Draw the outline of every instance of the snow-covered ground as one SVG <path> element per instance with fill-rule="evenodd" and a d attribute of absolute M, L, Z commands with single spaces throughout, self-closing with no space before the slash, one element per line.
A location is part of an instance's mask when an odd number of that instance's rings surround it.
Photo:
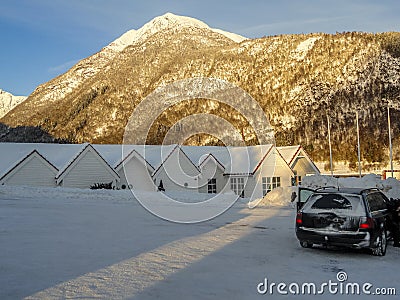
<path fill-rule="evenodd" d="M 195 224 L 178 224 L 162 220 L 147 211 L 126 191 L 101 191 L 54 188 L 16 188 L 1 186 L 0 194 L 0 299 L 87 299 L 91 298 L 116 299 L 283 299 L 288 297 L 279 294 L 275 288 L 274 293 L 258 294 L 257 286 L 267 278 L 269 283 L 311 283 L 320 284 L 331 281 L 338 283 L 337 272 L 347 272 L 348 282 L 363 284 L 369 282 L 375 287 L 395 287 L 399 293 L 400 249 L 389 246 L 385 257 L 375 257 L 363 251 L 324 249 L 302 249 L 297 241 L 294 231 L 294 221 L 295 209 L 288 203 L 290 190 L 280 189 L 271 194 L 271 203 L 249 209 L 245 200 L 238 202 L 224 214 L 209 221 Z M 342 294 L 330 295 L 326 289 L 322 299 L 348 299 Z M 295 295 L 293 299 L 310 299 L 310 295 Z M 396 299 L 396 296 L 387 296 L 381 299 Z M 352 297 L 362 299 L 363 295 Z"/>

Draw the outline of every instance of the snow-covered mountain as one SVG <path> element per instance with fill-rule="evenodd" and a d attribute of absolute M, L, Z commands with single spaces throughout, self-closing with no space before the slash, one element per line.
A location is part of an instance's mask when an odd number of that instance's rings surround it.
<path fill-rule="evenodd" d="M 54 137 L 73 142 L 120 143 L 127 121 L 135 108 L 141 100 L 161 85 L 181 79 L 196 77 L 209 77 L 223 79 L 241 87 L 261 105 L 275 130 L 277 145 L 302 144 L 316 161 L 328 158 L 326 114 L 330 116 L 335 159 L 357 161 L 354 125 L 355 111 L 359 110 L 362 134 L 361 145 L 363 158 L 369 162 L 383 162 L 387 157 L 387 123 L 386 108 L 389 102 L 400 104 L 400 33 L 392 32 L 377 34 L 354 32 L 331 34 L 307 34 L 274 36 L 257 39 L 247 39 L 211 28 L 202 22 L 191 18 L 166 14 L 151 21 L 139 29 L 129 31 L 97 53 L 81 61 L 67 72 L 40 86 L 30 95 L 29 99 L 4 117 L 0 121 L 12 127 L 23 126 L 35 126 L 44 130 Z M 242 116 L 228 107 L 200 99 L 192 103 L 180 105 L 164 112 L 149 133 L 149 143 L 156 144 L 162 142 L 163 134 L 176 122 L 189 114 L 206 113 L 223 117 L 240 129 L 249 145 L 258 141 L 252 138 L 253 132 Z M 394 145 L 400 149 L 400 111 L 393 109 L 392 114 Z M 212 144 L 213 140 L 203 137 L 195 137 L 199 144 Z M 12 134 L 7 134 L 7 140 L 13 140 Z"/>
<path fill-rule="evenodd" d="M 27 97 L 23 96 L 15 96 L 10 93 L 7 92 L 0 89 L 0 118 L 7 114 L 7 113 L 19 104 L 26 100 Z"/>
<path fill-rule="evenodd" d="M 86 80 L 92 77 L 96 74 L 106 65 L 110 62 L 121 52 L 129 46 L 133 46 L 138 45 L 157 33 L 168 30 L 172 30 L 178 32 L 184 28 L 194 30 L 199 29 L 210 30 L 223 36 L 236 43 L 238 43 L 246 39 L 246 38 L 236 34 L 217 29 L 210 28 L 207 24 L 193 18 L 182 16 L 178 16 L 168 12 L 167 14 L 157 17 L 147 23 L 137 30 L 132 29 L 128 31 L 94 55 L 82 60 L 70 70 L 66 73 L 49 82 L 39 86 L 34 92 L 32 96 L 39 97 L 45 104 L 49 101 L 54 101 L 70 93 Z"/>
<path fill-rule="evenodd" d="M 118 52 L 123 50 L 128 46 L 137 44 L 143 42 L 149 38 L 150 36 L 167 29 L 173 29 L 177 31 L 181 30 L 182 28 L 205 29 L 211 30 L 216 33 L 221 34 L 235 42 L 239 43 L 247 39 L 245 37 L 218 29 L 210 28 L 206 23 L 190 17 L 182 16 L 178 16 L 171 13 L 166 13 L 166 14 L 155 18 L 137 30 L 130 30 L 106 47 L 104 49 L 110 49 Z"/>

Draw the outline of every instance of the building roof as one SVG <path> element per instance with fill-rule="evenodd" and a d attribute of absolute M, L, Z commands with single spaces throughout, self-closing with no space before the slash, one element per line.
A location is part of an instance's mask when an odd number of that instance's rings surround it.
<path fill-rule="evenodd" d="M 289 165 L 293 162 L 296 156 L 299 152 L 301 148 L 301 146 L 300 145 L 297 145 L 293 146 L 287 146 L 277 147 L 278 150 L 282 156 Z"/>
<path fill-rule="evenodd" d="M 242 147 L 195 146 L 161 145 L 90 145 L 91 148 L 101 156 L 105 163 L 114 168 L 118 166 L 134 151 L 143 158 L 152 169 L 157 171 L 172 153 L 176 149 L 180 149 L 189 159 L 197 170 L 205 159 L 211 155 L 221 166 L 224 170 L 224 174 L 237 174 L 249 175 L 254 174 L 262 163 L 275 147 L 271 144 L 265 145 Z M 48 144 L 38 143 L 34 144 L 20 143 L 0 143 L 0 152 L 2 156 L 0 160 L 0 176 L 2 176 L 15 166 L 15 164 L 30 154 L 33 150 L 37 150 L 49 163 L 59 170 L 57 177 L 58 179 L 65 171 L 89 145 L 90 144 Z M 289 165 L 302 150 L 305 153 L 301 146 L 289 146 L 287 147 L 278 147 L 278 152 Z"/>
<path fill-rule="evenodd" d="M 128 162 L 131 158 L 136 157 L 143 162 L 143 164 L 147 166 L 148 169 L 152 172 L 154 171 L 154 167 L 149 164 L 140 153 L 138 153 L 136 149 L 133 149 L 127 156 L 117 164 L 115 165 L 114 169 L 117 171 Z"/>
<path fill-rule="evenodd" d="M 210 154 L 225 168 L 225 174 L 251 174 L 255 172 L 260 163 L 271 150 L 274 146 L 271 144 L 267 145 L 262 145 L 242 147 L 237 147 L 199 146 L 182 146 L 182 149 L 192 161 L 195 164 L 200 165 Z"/>
<path fill-rule="evenodd" d="M 103 157 L 91 144 L 85 144 L 81 145 L 81 149 L 66 163 L 64 165 L 59 171 L 55 178 L 56 178 L 57 182 L 61 181 L 62 179 L 79 159 L 82 155 L 84 153 L 88 151 L 92 150 L 94 154 L 98 156 L 101 162 L 103 162 L 105 167 L 109 169 L 110 173 L 114 175 L 115 178 L 119 179 L 119 176 L 115 171 Z"/>
<path fill-rule="evenodd" d="M 183 151 L 182 146 L 176 145 L 169 145 L 175 147 L 168 153 L 169 152 L 164 150 L 166 149 L 161 149 L 162 158 L 162 162 L 159 165 L 155 170 L 152 175 L 153 176 L 160 170 L 167 160 L 171 157 L 174 152 L 179 151 L 184 155 L 193 166 L 196 171 L 200 173 L 200 171 L 197 166 L 193 162 L 187 154 Z M 159 148 L 163 148 L 166 146 L 162 146 Z M 167 154 L 166 156 L 164 155 Z"/>
<path fill-rule="evenodd" d="M 18 168 L 23 165 L 26 160 L 33 156 L 37 156 L 38 157 L 48 164 L 49 168 L 51 168 L 55 171 L 53 172 L 58 172 L 58 169 L 51 163 L 42 155 L 36 150 L 33 150 L 27 155 L 18 161 L 11 167 L 3 173 L 2 173 L 0 177 L 0 181 L 7 177 L 8 175 Z"/>
<path fill-rule="evenodd" d="M 218 164 L 216 165 L 218 166 L 223 170 L 225 170 L 225 166 L 220 162 L 219 161 L 212 153 L 208 154 L 201 162 L 200 161 L 199 168 L 201 168 L 203 164 L 207 163 L 209 160 L 213 160 L 213 161 Z"/>
<path fill-rule="evenodd" d="M 65 164 L 81 147 L 81 145 L 75 144 L 56 144 L 34 143 L 0 143 L 0 151 L 1 155 L 0 164 L 0 177 L 6 173 L 12 168 L 14 167 L 16 163 L 20 161 L 31 153 L 32 151 L 37 150 L 41 155 L 54 166 L 58 169 L 61 169 Z"/>

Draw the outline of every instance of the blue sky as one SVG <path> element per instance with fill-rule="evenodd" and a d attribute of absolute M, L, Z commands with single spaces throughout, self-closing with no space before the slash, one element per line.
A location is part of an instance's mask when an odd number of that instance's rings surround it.
<path fill-rule="evenodd" d="M 259 0 L 204 0 L 200 1 L 186 0 L 178 1 L 156 0 L 24 0 L 0 0 L 0 88 L 16 95 L 28 95 L 39 85 L 64 72 L 78 61 L 93 54 L 125 32 L 130 29 L 137 29 L 153 18 L 167 12 L 194 17 L 203 21 L 212 27 L 234 32 L 251 38 L 278 34 L 293 33 L 359 31 L 375 32 L 392 31 L 400 31 L 399 21 L 400 1 L 396 0 L 281 0 L 277 1 Z"/>

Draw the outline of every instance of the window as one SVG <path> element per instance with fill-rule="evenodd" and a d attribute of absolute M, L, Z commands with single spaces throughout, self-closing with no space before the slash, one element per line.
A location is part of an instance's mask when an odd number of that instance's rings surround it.
<path fill-rule="evenodd" d="M 215 193 L 213 194 L 217 193 L 217 190 L 216 179 L 214 178 L 208 180 L 208 193 Z"/>
<path fill-rule="evenodd" d="M 297 174 L 296 179 L 297 185 L 301 185 L 302 180 L 302 176 L 298 175 Z"/>
<path fill-rule="evenodd" d="M 372 193 L 367 196 L 366 199 L 370 208 L 370 212 L 382 210 L 387 208 L 386 204 L 384 199 L 380 193 Z"/>
<path fill-rule="evenodd" d="M 281 178 L 279 177 L 262 177 L 262 184 L 263 194 L 264 196 L 271 191 L 271 190 L 281 186 Z"/>
<path fill-rule="evenodd" d="M 336 194 L 329 194 L 327 195 L 323 195 L 322 197 L 315 201 L 315 203 L 310 207 L 313 209 L 347 209 L 351 210 L 352 209 L 352 205 L 350 201 L 344 197 L 340 195 Z"/>
<path fill-rule="evenodd" d="M 333 217 L 336 217 L 333 214 L 339 213 L 346 216 L 365 216 L 365 208 L 361 196 L 357 195 L 343 194 L 332 193 L 320 194 L 316 193 L 311 195 L 303 207 L 303 212 L 307 213 L 320 214 L 325 213 L 332 214 Z"/>
<path fill-rule="evenodd" d="M 236 195 L 240 195 L 240 197 L 244 198 L 244 178 L 242 177 L 232 177 L 234 178 L 230 178 L 231 188 L 231 189 Z"/>

